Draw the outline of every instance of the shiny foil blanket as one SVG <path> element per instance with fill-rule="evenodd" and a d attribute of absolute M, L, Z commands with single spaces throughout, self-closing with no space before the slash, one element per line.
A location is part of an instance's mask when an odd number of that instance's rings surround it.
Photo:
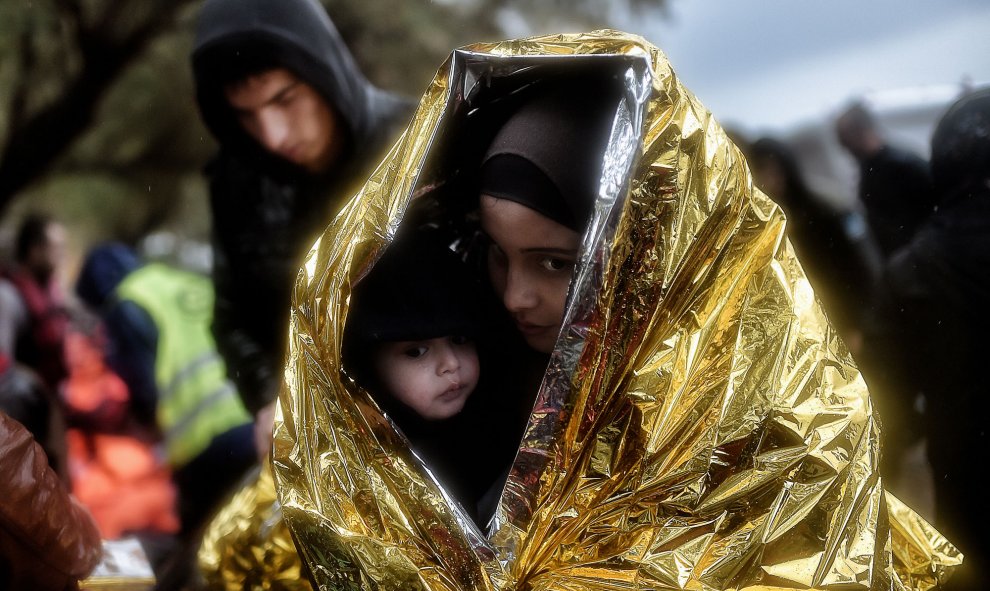
<path fill-rule="evenodd" d="M 918 516 L 884 491 L 877 469 L 880 430 L 865 384 L 844 345 L 830 326 L 785 235 L 785 219 L 774 203 L 754 188 L 746 163 L 710 113 L 681 85 L 662 52 L 639 37 L 613 30 L 469 46 L 454 52 L 431 83 L 411 124 L 370 180 L 326 230 L 309 255 L 295 287 L 286 378 L 276 415 L 274 473 L 283 510 L 300 552 L 321 589 L 566 589 L 927 589 L 936 587 L 961 559 L 956 549 Z M 392 237 L 419 188 L 444 176 L 445 143 L 486 93 L 506 92 L 539 78 L 605 65 L 618 71 L 626 89 L 616 113 L 594 216 L 584 238 L 562 331 L 489 531 L 479 531 L 409 451 L 408 443 L 368 396 L 340 374 L 340 349 L 350 290 Z"/>
<path fill-rule="evenodd" d="M 197 553 L 197 578 L 194 587 L 216 591 L 240 591 L 247 589 L 262 591 L 312 591 L 312 586 L 304 573 L 301 558 L 296 551 L 277 499 L 270 464 L 265 462 L 249 476 L 244 484 L 210 521 L 202 537 Z"/>

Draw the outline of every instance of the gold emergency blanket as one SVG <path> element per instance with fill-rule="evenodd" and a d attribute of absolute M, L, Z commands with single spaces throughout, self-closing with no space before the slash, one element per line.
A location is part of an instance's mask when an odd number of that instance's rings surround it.
<path fill-rule="evenodd" d="M 961 558 L 956 549 L 915 514 L 884 492 L 877 470 L 879 427 L 863 381 L 841 340 L 829 325 L 788 242 L 781 210 L 753 187 L 747 165 L 709 112 L 680 84 L 662 52 L 641 38 L 611 30 L 470 46 L 454 52 L 427 89 L 413 122 L 376 172 L 315 245 L 296 284 L 290 331 L 290 354 L 275 427 L 275 475 L 285 517 L 320 589 L 564 589 L 932 589 Z M 490 531 L 482 533 L 442 491 L 368 395 L 340 376 L 340 347 L 350 290 L 390 239 L 418 188 L 442 175 L 444 139 L 470 114 L 476 96 L 504 91 L 558 71 L 603 63 L 622 69 L 626 92 L 615 116 L 598 203 L 584 240 L 564 326 Z"/>
<path fill-rule="evenodd" d="M 276 497 L 270 463 L 264 462 L 212 519 L 204 532 L 197 555 L 198 577 L 194 587 L 218 591 L 240 591 L 247 589 L 270 591 L 312 591 L 309 580 L 302 572 L 302 561 L 296 551 Z"/>

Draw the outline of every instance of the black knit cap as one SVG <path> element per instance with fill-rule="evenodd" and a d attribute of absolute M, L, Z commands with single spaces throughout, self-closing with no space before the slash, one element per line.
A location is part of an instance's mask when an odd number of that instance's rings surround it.
<path fill-rule="evenodd" d="M 482 330 L 481 293 L 480 284 L 467 267 L 436 233 L 426 229 L 417 229 L 398 236 L 368 273 L 353 289 L 345 333 L 345 345 L 362 347 L 384 342 L 420 340 L 450 335 L 477 337 Z"/>
<path fill-rule="evenodd" d="M 931 168 L 934 182 L 940 191 L 946 191 L 967 183 L 990 178 L 990 87 L 986 87 L 967 94 L 959 99 L 950 107 L 937 124 L 931 140 Z"/>
<path fill-rule="evenodd" d="M 575 231 L 582 232 L 590 219 L 602 172 L 604 154 L 617 106 L 616 94 L 585 84 L 568 83 L 555 85 L 539 90 L 516 110 L 496 134 L 484 157 L 480 177 L 480 194 L 513 201 L 522 204 Z"/>

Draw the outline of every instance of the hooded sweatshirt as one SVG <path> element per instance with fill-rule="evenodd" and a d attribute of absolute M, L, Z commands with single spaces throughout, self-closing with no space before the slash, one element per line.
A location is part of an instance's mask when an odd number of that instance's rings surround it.
<path fill-rule="evenodd" d="M 249 410 L 256 412 L 274 397 L 283 350 L 283 328 L 287 318 L 290 290 L 302 257 L 320 229 L 370 171 L 411 112 L 411 103 L 373 86 L 363 74 L 321 5 L 315 0 L 207 0 L 200 13 L 192 59 L 198 102 L 203 120 L 220 144 L 220 152 L 206 169 L 210 182 L 216 294 L 214 332 L 218 346 Z M 238 123 L 223 94 L 224 81 L 230 81 L 230 71 L 256 74 L 259 63 L 263 70 L 282 66 L 313 87 L 330 104 L 343 124 L 345 145 L 342 156 L 331 170 L 315 176 L 265 151 Z"/>

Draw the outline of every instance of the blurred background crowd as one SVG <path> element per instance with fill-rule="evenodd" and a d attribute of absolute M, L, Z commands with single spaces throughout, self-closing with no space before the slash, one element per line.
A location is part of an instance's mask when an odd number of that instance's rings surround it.
<path fill-rule="evenodd" d="M 139 536 L 157 572 L 166 568 L 244 471 L 264 456 L 265 400 L 241 402 L 245 385 L 224 375 L 225 348 L 212 325 L 216 231 L 204 169 L 219 147 L 200 114 L 190 60 L 200 0 L 0 0 L 0 410 L 22 422 L 45 450 L 48 465 L 74 499 L 91 513 L 103 539 Z M 748 158 L 754 182 L 787 213 L 791 242 L 830 318 L 861 366 L 887 430 L 882 468 L 889 489 L 934 522 L 940 474 L 930 458 L 987 451 L 940 446 L 935 428 L 957 428 L 940 392 L 966 390 L 976 381 L 974 357 L 986 357 L 986 344 L 974 335 L 984 328 L 988 295 L 988 206 L 958 208 L 958 180 L 931 166 L 940 156 L 931 135 L 952 103 L 990 84 L 990 5 L 976 0 L 913 3 L 840 1 L 821 5 L 780 0 L 724 3 L 651 0 L 556 2 L 482 0 L 426 0 L 400 3 L 332 1 L 322 2 L 361 69 L 374 85 L 405 97 L 417 97 L 451 49 L 471 42 L 607 27 L 639 33 L 666 51 L 676 72 L 714 114 Z M 162 392 L 187 388 L 183 370 L 208 367 L 203 399 L 171 416 L 161 408 Z"/>

